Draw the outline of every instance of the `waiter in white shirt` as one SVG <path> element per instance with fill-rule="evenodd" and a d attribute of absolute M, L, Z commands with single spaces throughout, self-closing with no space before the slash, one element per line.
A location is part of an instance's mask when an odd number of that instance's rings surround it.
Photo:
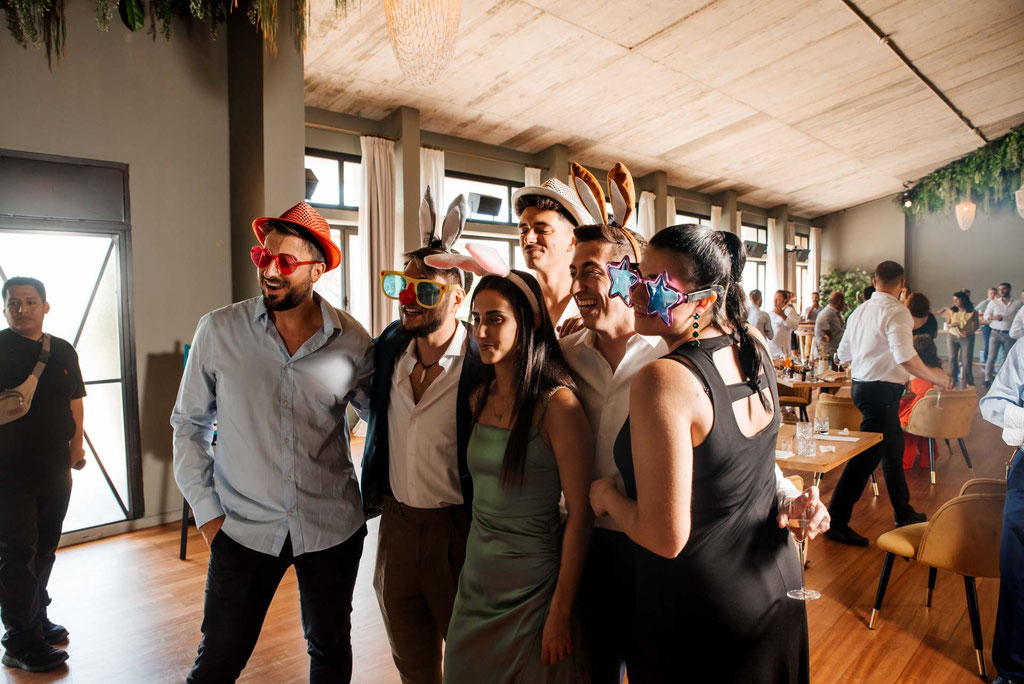
<path fill-rule="evenodd" d="M 792 335 L 801 323 L 801 319 L 795 308 L 787 304 L 788 296 L 785 290 L 778 290 L 775 294 L 773 300 L 773 308 L 769 313 L 773 331 L 773 335 L 769 342 L 769 349 L 773 358 L 788 358 L 792 348 Z"/>
<path fill-rule="evenodd" d="M 1008 353 L 1013 341 L 1010 336 L 1010 331 L 1014 315 L 1013 307 L 1014 302 L 1011 298 L 1011 285 L 1005 282 L 998 285 L 998 296 L 989 302 L 984 314 L 984 322 L 990 326 L 991 330 L 988 353 L 985 366 L 985 388 L 990 387 L 995 374 L 994 369 L 995 363 L 998 359 L 1001 348 L 1004 356 Z"/>
<path fill-rule="evenodd" d="M 613 445 L 628 415 L 631 380 L 644 365 L 668 353 L 664 341 L 635 334 L 633 310 L 619 298 L 609 296 L 611 283 L 607 266 L 626 257 L 635 263 L 637 254 L 645 245 L 643 238 L 626 229 L 605 225 L 590 225 L 575 229 L 576 249 L 570 268 L 573 294 L 585 328 L 560 340 L 561 348 L 577 382 L 578 394 L 588 416 L 595 438 L 595 480 L 615 475 L 621 492 L 622 484 L 613 456 Z M 591 681 L 596 684 L 620 683 L 632 655 L 634 574 L 633 567 L 634 544 L 607 515 L 596 519 L 581 586 L 581 609 L 591 662 Z M 828 516 L 824 506 L 819 506 L 816 486 L 801 493 L 776 467 L 777 496 L 781 504 L 780 527 L 785 527 L 785 515 L 813 503 L 816 513 L 808 530 L 811 537 L 828 527 Z"/>
<path fill-rule="evenodd" d="M 747 321 L 750 326 L 760 331 L 766 340 L 770 340 L 774 338 L 774 333 L 769 315 L 760 308 L 762 304 L 762 295 L 761 290 L 755 289 L 750 292 L 749 297 L 751 305 L 748 311 Z"/>
<path fill-rule="evenodd" d="M 899 402 L 911 374 L 947 390 L 951 385 L 949 377 L 942 370 L 926 367 L 913 348 L 913 321 L 909 310 L 896 298 L 905 282 L 903 266 L 893 261 L 885 261 L 876 266 L 873 283 L 876 290 L 872 297 L 852 313 L 837 353 L 841 361 L 852 363 L 852 399 L 862 415 L 861 431 L 883 433 L 883 442 L 849 460 L 836 486 L 830 505 L 832 525 L 826 536 L 838 542 L 856 546 L 868 546 L 868 540 L 850 529 L 849 523 L 854 505 L 860 497 L 871 474 L 881 462 L 897 526 L 926 521 L 926 515 L 913 510 L 902 464 L 904 444 L 898 413 Z"/>

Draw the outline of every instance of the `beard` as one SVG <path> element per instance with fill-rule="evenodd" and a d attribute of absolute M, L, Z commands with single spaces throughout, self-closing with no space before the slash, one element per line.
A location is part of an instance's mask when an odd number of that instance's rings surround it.
<path fill-rule="evenodd" d="M 423 320 L 420 324 L 411 327 L 406 324 L 404 317 L 402 319 L 402 328 L 404 332 L 414 338 L 420 338 L 425 337 L 437 331 L 442 326 L 444 319 L 440 312 L 441 306 L 431 310 L 424 309 Z"/>
<path fill-rule="evenodd" d="M 292 309 L 298 306 L 309 297 L 312 289 L 312 282 L 311 278 L 307 278 L 305 282 L 290 287 L 274 293 L 274 296 L 278 299 L 272 299 L 267 290 L 265 283 L 261 280 L 261 289 L 263 293 L 265 306 L 270 311 L 284 311 Z"/>

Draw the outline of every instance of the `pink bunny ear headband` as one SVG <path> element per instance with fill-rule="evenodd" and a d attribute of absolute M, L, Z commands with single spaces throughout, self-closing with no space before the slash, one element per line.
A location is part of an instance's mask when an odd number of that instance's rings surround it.
<path fill-rule="evenodd" d="M 424 258 L 424 262 L 431 267 L 445 269 L 457 268 L 468 271 L 480 276 L 494 275 L 505 278 L 514 284 L 523 292 L 530 304 L 535 315 L 540 316 L 540 309 L 538 301 L 532 290 L 523 278 L 510 269 L 495 249 L 487 245 L 479 243 L 467 243 L 466 248 L 470 255 L 453 254 L 439 254 L 429 255 Z"/>

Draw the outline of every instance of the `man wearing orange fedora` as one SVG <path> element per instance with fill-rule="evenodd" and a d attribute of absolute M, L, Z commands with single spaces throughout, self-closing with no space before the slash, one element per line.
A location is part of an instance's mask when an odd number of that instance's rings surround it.
<path fill-rule="evenodd" d="M 287 568 L 294 565 L 299 587 L 302 622 L 308 645 L 311 682 L 349 682 L 352 674 L 350 606 L 366 529 L 359 489 L 350 453 L 347 407 L 350 402 L 361 412 L 366 406 L 372 366 L 371 337 L 351 316 L 334 308 L 313 291 L 313 283 L 340 263 L 340 251 L 330 238 L 329 225 L 309 204 L 300 203 L 278 218 L 258 218 L 252 225 L 259 243 L 250 250 L 263 295 L 210 312 L 199 321 L 171 419 L 174 430 L 174 469 L 177 482 L 193 510 L 197 525 L 211 549 L 207 580 L 201 643 L 187 683 L 235 682 L 255 647 L 269 605 Z"/>

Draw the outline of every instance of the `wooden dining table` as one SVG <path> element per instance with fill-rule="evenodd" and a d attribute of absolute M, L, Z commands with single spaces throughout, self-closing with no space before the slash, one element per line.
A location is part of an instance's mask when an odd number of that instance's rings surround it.
<path fill-rule="evenodd" d="M 796 438 L 796 426 L 792 424 L 782 424 L 779 430 L 776 447 L 776 463 L 781 469 L 813 473 L 815 477 L 815 485 L 819 484 L 823 474 L 841 466 L 854 457 L 882 441 L 882 433 L 852 431 L 842 435 L 840 430 L 829 430 L 829 437 L 837 437 L 841 439 L 826 439 L 815 436 L 815 453 L 811 456 L 802 456 L 794 453 Z M 780 452 L 783 441 L 787 441 L 792 445 L 789 454 Z M 835 446 L 835 451 L 822 452 L 821 446 Z"/>

